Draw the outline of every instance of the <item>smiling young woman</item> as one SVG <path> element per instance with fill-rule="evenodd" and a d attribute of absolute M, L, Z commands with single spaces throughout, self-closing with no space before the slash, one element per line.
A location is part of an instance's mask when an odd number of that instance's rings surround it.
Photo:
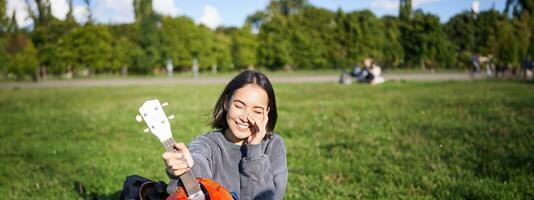
<path fill-rule="evenodd" d="M 187 148 L 184 144 L 175 145 L 180 152 L 176 153 L 168 152 L 163 154 L 168 174 L 171 179 L 178 179 L 179 175 L 191 170 L 196 177 L 203 177 L 212 179 L 231 191 L 235 192 L 240 199 L 282 199 L 286 189 L 288 172 L 287 167 L 285 146 L 281 137 L 273 132 L 277 121 L 277 112 L 275 95 L 272 85 L 266 76 L 259 71 L 247 70 L 242 72 L 229 82 L 220 96 L 214 108 L 211 125 L 215 130 L 194 139 Z M 191 168 L 189 163 L 194 163 Z"/>

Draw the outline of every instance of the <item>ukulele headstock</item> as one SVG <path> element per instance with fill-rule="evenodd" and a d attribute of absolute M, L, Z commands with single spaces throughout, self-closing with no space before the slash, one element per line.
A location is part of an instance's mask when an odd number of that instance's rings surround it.
<path fill-rule="evenodd" d="M 145 132 L 149 132 L 149 131 L 155 135 L 162 142 L 168 139 L 172 138 L 172 134 L 169 119 L 174 119 L 174 114 L 167 117 L 162 107 L 169 105 L 166 102 L 162 104 L 156 99 L 152 100 L 146 100 L 143 104 L 139 109 L 139 115 L 136 116 L 136 121 L 140 122 L 144 120 L 148 128 L 145 129 Z"/>

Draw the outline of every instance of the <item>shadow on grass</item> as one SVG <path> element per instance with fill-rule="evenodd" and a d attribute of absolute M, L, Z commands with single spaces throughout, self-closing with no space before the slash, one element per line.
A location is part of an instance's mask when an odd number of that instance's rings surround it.
<path fill-rule="evenodd" d="M 83 184 L 79 182 L 75 182 L 73 185 L 73 188 L 78 195 L 81 199 L 90 200 L 114 200 L 119 199 L 119 198 L 121 191 L 117 191 L 109 194 L 99 194 L 92 192 L 88 192 Z"/>

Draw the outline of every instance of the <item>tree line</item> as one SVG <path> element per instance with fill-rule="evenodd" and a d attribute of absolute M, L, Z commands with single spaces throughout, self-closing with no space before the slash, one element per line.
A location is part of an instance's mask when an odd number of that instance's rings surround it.
<path fill-rule="evenodd" d="M 534 54 L 534 2 L 526 0 L 507 0 L 503 12 L 492 9 L 480 12 L 465 11 L 453 16 L 447 23 L 441 23 L 438 16 L 418 10 L 413 11 L 411 0 L 400 0 L 399 16 L 378 17 L 368 10 L 346 12 L 341 9 L 334 11 L 314 6 L 305 0 L 272 0 L 265 9 L 257 11 L 248 16 L 242 27 L 222 27 L 212 30 L 185 16 L 172 17 L 160 15 L 152 10 L 152 0 L 133 0 L 135 22 L 123 24 L 96 24 L 90 14 L 86 23 L 80 24 L 73 17 L 72 0 L 68 0 L 70 8 L 64 20 L 60 20 L 52 15 L 50 0 L 34 0 L 37 10 L 27 9 L 34 23 L 31 28 L 19 29 L 14 13 L 7 13 L 5 0 L 0 0 L 0 71 L 4 78 L 14 77 L 20 79 L 31 77 L 36 80 L 48 74 L 75 76 L 87 76 L 104 73 L 123 74 L 129 73 L 144 74 L 159 73 L 165 70 L 165 66 L 172 63 L 175 71 L 190 71 L 194 59 L 198 61 L 200 70 L 216 70 L 223 71 L 260 67 L 275 70 L 326 69 L 347 69 L 357 64 L 367 57 L 372 57 L 385 68 L 467 68 L 473 54 L 491 56 L 496 63 L 517 67 L 526 56 Z M 91 1 L 85 0 L 88 8 Z"/>

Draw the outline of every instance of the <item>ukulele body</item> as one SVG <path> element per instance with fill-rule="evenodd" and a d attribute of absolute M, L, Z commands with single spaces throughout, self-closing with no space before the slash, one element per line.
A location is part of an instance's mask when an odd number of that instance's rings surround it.
<path fill-rule="evenodd" d="M 201 186 L 203 191 L 206 195 L 206 200 L 234 200 L 234 199 L 228 191 L 221 185 L 210 179 L 206 178 L 196 178 L 196 179 Z M 167 199 L 168 200 L 188 200 L 186 193 L 183 187 L 181 185 L 177 190 L 177 191 L 170 195 Z"/>

